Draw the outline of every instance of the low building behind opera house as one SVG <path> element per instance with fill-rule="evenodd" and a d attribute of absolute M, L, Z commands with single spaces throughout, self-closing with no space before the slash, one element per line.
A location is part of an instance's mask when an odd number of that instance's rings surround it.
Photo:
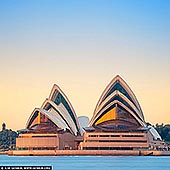
<path fill-rule="evenodd" d="M 156 130 L 152 126 L 145 122 L 144 115 L 138 101 L 133 92 L 124 80 L 120 76 L 116 76 L 108 85 L 103 92 L 96 106 L 90 122 L 86 116 L 78 118 L 69 100 L 62 90 L 56 85 L 54 85 L 48 98 L 44 102 L 40 108 L 35 108 L 28 119 L 25 129 L 19 130 L 20 135 L 16 140 L 16 148 L 19 150 L 81 150 L 151 150 L 157 150 L 163 148 L 165 144 Z"/>

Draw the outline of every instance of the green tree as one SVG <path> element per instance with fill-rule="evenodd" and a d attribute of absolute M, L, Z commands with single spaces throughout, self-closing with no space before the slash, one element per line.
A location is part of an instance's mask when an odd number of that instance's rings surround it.
<path fill-rule="evenodd" d="M 167 125 L 161 124 L 159 126 L 158 122 L 155 126 L 155 128 L 158 132 L 164 141 L 169 143 L 170 141 L 170 124 L 165 124 Z"/>
<path fill-rule="evenodd" d="M 4 130 L 0 131 L 0 150 L 7 150 L 12 149 L 14 148 L 16 143 L 16 139 L 18 136 L 18 134 L 14 131 L 13 131 L 10 129 L 2 129 Z"/>

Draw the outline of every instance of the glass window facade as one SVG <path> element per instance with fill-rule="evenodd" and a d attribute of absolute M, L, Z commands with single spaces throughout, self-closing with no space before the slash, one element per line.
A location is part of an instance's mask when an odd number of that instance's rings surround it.
<path fill-rule="evenodd" d="M 141 119 L 134 109 L 123 99 L 119 96 L 116 96 L 114 97 L 110 100 L 103 106 L 101 110 L 107 106 L 107 105 L 116 100 L 120 101 L 122 103 L 132 111 L 137 117 L 141 120 Z M 103 115 L 103 114 L 102 113 L 102 115 Z"/>

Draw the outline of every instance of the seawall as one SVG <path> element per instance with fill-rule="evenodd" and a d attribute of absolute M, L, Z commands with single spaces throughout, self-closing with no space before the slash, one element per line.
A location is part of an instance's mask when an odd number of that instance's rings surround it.
<path fill-rule="evenodd" d="M 165 151 L 147 150 L 15 150 L 11 151 L 8 151 L 8 155 L 11 156 L 170 156 L 170 151 Z"/>
<path fill-rule="evenodd" d="M 8 151 L 0 151 L 0 155 L 7 155 L 8 153 Z"/>

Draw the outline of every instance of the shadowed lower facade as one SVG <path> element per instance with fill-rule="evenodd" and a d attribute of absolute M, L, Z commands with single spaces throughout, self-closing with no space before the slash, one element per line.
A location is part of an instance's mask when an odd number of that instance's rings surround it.
<path fill-rule="evenodd" d="M 20 150 L 66 150 L 64 149 L 74 150 L 144 150 L 164 148 L 164 143 L 156 130 L 145 122 L 144 115 L 137 99 L 133 92 L 124 80 L 120 76 L 116 76 L 108 85 L 103 92 L 96 106 L 92 117 L 87 127 L 80 126 L 83 122 L 87 122 L 88 119 L 82 117 L 78 119 L 72 105 L 62 90 L 56 85 L 54 85 L 48 98 L 44 102 L 40 108 L 35 108 L 28 120 L 25 129 L 19 131 L 20 134 L 16 141 L 16 147 Z"/>

